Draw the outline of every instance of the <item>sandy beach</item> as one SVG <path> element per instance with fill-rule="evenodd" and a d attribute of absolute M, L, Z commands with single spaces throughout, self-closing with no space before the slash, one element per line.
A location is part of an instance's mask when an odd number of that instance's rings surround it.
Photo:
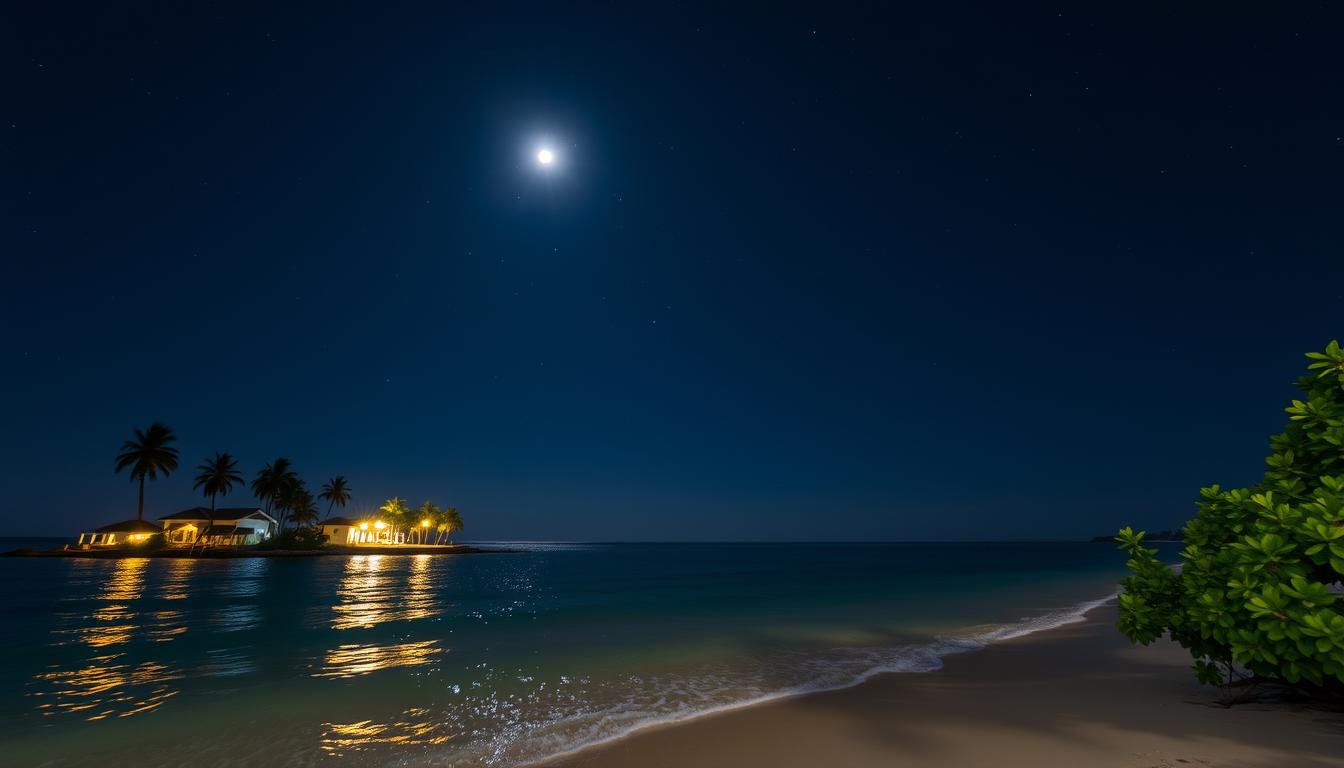
<path fill-rule="evenodd" d="M 1086 621 L 1000 643 L 981 651 L 949 657 L 943 669 L 932 673 L 882 675 L 854 688 L 791 698 L 645 731 L 556 760 L 550 765 L 577 768 L 644 766 L 752 767 L 879 766 L 886 768 L 974 768 L 1055 767 L 1174 768 L 1181 766 L 1308 768 L 1344 765 L 1344 714 L 1279 705 L 1242 705 L 1228 709 L 1215 704 L 1215 691 L 1195 684 L 1186 651 L 1167 641 L 1147 648 L 1130 646 L 1114 628 L 1115 609 L 1112 603 L 1090 612 Z"/>

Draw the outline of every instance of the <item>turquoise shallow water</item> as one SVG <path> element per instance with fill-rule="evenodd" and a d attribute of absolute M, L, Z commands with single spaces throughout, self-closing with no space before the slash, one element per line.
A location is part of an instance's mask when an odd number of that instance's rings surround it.
<path fill-rule="evenodd" d="M 1043 544 L 527 544 L 511 555 L 329 557 L 316 559 L 156 560 L 0 559 L 5 651 L 0 667 L 0 732 L 8 765 L 518 765 L 619 736 L 643 726 L 802 691 L 848 686 L 878 672 L 936 670 L 942 656 L 1069 620 L 1086 604 L 1113 593 L 1124 559 L 1108 544 Z"/>

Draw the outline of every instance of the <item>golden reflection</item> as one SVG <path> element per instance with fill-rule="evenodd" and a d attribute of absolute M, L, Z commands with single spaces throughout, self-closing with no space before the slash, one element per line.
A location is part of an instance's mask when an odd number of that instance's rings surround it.
<path fill-rule="evenodd" d="M 386 600 L 389 589 L 386 575 L 380 574 L 384 555 L 359 555 L 350 557 L 347 561 L 344 574 L 337 589 L 337 596 L 340 602 L 332 608 L 336 615 L 332 623 L 334 629 L 347 629 L 372 626 L 386 620 Z"/>
<path fill-rule="evenodd" d="M 333 606 L 332 628 L 340 630 L 371 627 L 388 621 L 421 619 L 433 616 L 439 612 L 437 585 L 431 555 L 423 554 L 409 557 L 409 570 L 403 584 L 384 555 L 356 555 L 348 559 L 337 592 L 338 603 Z"/>
<path fill-rule="evenodd" d="M 143 587 L 145 572 L 149 562 L 149 558 L 125 558 L 115 560 L 112 572 L 104 582 L 103 588 L 97 599 L 112 601 L 129 601 L 137 599 L 140 595 Z"/>
<path fill-rule="evenodd" d="M 100 648 L 129 642 L 137 626 L 132 622 L 136 614 L 127 610 L 129 606 L 119 605 L 100 607 L 91 614 L 91 618 L 97 623 L 90 626 L 77 628 L 74 632 L 85 644 L 93 648 Z"/>
<path fill-rule="evenodd" d="M 407 581 L 407 587 L 403 595 L 404 610 L 401 618 L 410 619 L 427 618 L 438 613 L 436 586 L 431 568 L 433 555 L 419 554 L 411 557 L 410 570 Z"/>
<path fill-rule="evenodd" d="M 387 668 L 417 666 L 429 663 L 441 651 L 437 639 L 392 645 L 358 644 L 343 645 L 327 652 L 322 670 L 312 673 L 313 677 L 347 678 L 365 675 Z"/>
<path fill-rule="evenodd" d="M 94 599 L 103 602 L 89 614 L 90 624 L 66 630 L 60 630 L 60 634 L 73 635 L 78 641 L 93 648 L 103 648 L 129 642 L 138 628 L 136 614 L 128 603 L 139 598 L 143 589 L 145 573 L 149 560 L 145 558 L 128 558 L 114 561 L 111 571 L 106 577 L 99 592 Z"/>
<path fill-rule="evenodd" d="M 171 640 L 180 635 L 186 633 L 188 629 L 186 625 L 184 612 L 175 610 L 155 611 L 150 615 L 154 621 L 146 628 L 149 639 L 156 642 L 163 642 Z"/>
<path fill-rule="evenodd" d="M 174 600 L 185 599 L 189 597 L 192 576 L 197 567 L 198 560 L 190 558 L 174 558 L 168 562 L 160 589 L 160 598 L 167 600 Z"/>
<path fill-rule="evenodd" d="M 439 733 L 446 724 L 429 722 L 426 718 L 429 710 L 419 708 L 403 711 L 403 718 L 391 723 L 380 723 L 368 720 L 345 724 L 335 723 L 324 723 L 325 731 L 321 740 L 322 750 L 334 756 L 362 751 L 381 745 L 438 745 L 451 741 L 452 735 Z"/>
<path fill-rule="evenodd" d="M 182 671 L 154 661 L 130 662 L 125 652 L 112 652 L 112 647 L 128 644 L 139 635 L 156 642 L 169 641 L 187 631 L 185 611 L 168 609 L 137 611 L 136 606 L 145 597 L 149 558 L 126 558 L 93 568 L 72 569 L 72 578 L 78 583 L 98 584 L 90 600 L 92 609 L 61 614 L 61 621 L 70 625 L 55 632 L 57 646 L 76 642 L 97 650 L 98 655 L 59 666 L 52 666 L 34 676 L 31 694 L 36 700 L 36 709 L 44 715 L 74 715 L 93 722 L 111 717 L 128 717 L 156 710 L 178 692 L 170 683 L 183 677 Z M 171 564 L 159 597 L 169 600 L 184 596 L 192 564 Z"/>
<path fill-rule="evenodd" d="M 111 716 L 126 717 L 153 711 L 178 692 L 166 684 L 182 677 L 182 673 L 155 662 L 145 662 L 133 667 L 116 661 L 124 654 L 112 654 L 90 658 L 80 669 L 47 671 L 34 677 L 49 689 L 36 691 L 32 695 L 39 697 L 53 697 L 50 701 L 42 699 L 35 708 L 44 715 L 76 714 L 89 721 L 101 720 Z"/>

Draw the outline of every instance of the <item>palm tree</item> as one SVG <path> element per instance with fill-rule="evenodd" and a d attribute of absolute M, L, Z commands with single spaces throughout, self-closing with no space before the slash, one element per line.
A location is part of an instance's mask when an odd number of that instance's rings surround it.
<path fill-rule="evenodd" d="M 297 476 L 289 459 L 281 457 L 272 462 L 265 465 L 257 474 L 251 484 L 251 489 L 255 497 L 263 502 L 266 513 L 271 514 L 277 500 L 289 484 L 297 480 Z"/>
<path fill-rule="evenodd" d="M 309 501 L 313 498 L 308 491 L 305 482 L 294 473 L 291 472 L 281 480 L 281 486 L 275 498 L 275 507 L 281 514 L 279 524 L 282 531 L 289 520 L 291 513 L 297 512 L 305 508 L 305 495 Z"/>
<path fill-rule="evenodd" d="M 300 485 L 289 502 L 289 511 L 297 529 L 302 527 L 314 525 L 318 519 L 319 509 L 313 495 Z"/>
<path fill-rule="evenodd" d="M 351 498 L 351 490 L 348 483 L 343 475 L 337 475 L 324 484 L 318 497 L 329 502 L 327 518 L 330 519 L 333 506 L 345 507 Z"/>
<path fill-rule="evenodd" d="M 414 527 L 418 543 L 424 543 L 424 538 L 430 527 L 438 525 L 441 514 L 440 508 L 432 502 L 426 500 L 416 511 L 416 519 Z"/>
<path fill-rule="evenodd" d="M 214 523 L 217 496 L 230 493 L 234 485 L 244 483 L 244 478 L 237 469 L 237 462 L 227 453 L 216 452 L 214 456 L 197 467 L 198 473 L 192 489 L 200 489 L 211 501 L 210 521 L 204 533 L 208 534 Z"/>
<path fill-rule="evenodd" d="M 161 473 L 165 478 L 178 467 L 178 450 L 170 445 L 176 438 L 171 429 L 156 421 L 146 430 L 135 429 L 133 439 L 125 441 L 116 459 L 115 471 L 119 473 L 129 467 L 132 482 L 139 481 L 139 501 L 137 519 L 143 521 L 145 479 L 156 480 Z"/>
<path fill-rule="evenodd" d="M 411 511 L 404 501 L 399 497 L 393 497 L 385 502 L 379 509 L 386 524 L 390 525 L 391 529 L 389 533 L 390 540 L 395 542 L 397 529 L 409 521 Z"/>
<path fill-rule="evenodd" d="M 464 523 L 460 514 L 456 508 L 452 507 L 447 507 L 442 510 L 441 521 L 438 529 L 440 533 L 440 540 L 445 533 L 449 538 L 449 542 L 451 545 L 451 533 L 464 529 Z"/>

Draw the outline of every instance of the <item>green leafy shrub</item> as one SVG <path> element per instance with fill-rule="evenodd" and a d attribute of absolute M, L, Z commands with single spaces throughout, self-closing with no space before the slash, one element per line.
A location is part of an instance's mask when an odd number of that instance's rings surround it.
<path fill-rule="evenodd" d="M 319 549 L 327 543 L 328 536 L 318 529 L 311 527 L 303 527 L 295 529 L 284 531 L 258 545 L 258 549 L 271 550 L 310 550 Z"/>
<path fill-rule="evenodd" d="M 1334 340 L 1321 352 L 1308 353 L 1308 374 L 1297 381 L 1306 399 L 1291 401 L 1288 426 L 1272 439 L 1265 478 L 1255 487 L 1225 490 L 1216 485 L 1202 489 L 1196 517 L 1185 525 L 1181 568 L 1178 573 L 1156 558 L 1157 550 L 1145 547 L 1145 534 L 1124 528 L 1115 539 L 1128 554 L 1131 575 L 1123 581 L 1118 628 L 1132 641 L 1147 645 L 1167 633 L 1193 654 L 1197 679 L 1208 684 L 1229 684 L 1244 670 L 1255 676 L 1303 687 L 1344 691 L 1344 624 L 1339 591 L 1344 572 L 1344 351 Z"/>

